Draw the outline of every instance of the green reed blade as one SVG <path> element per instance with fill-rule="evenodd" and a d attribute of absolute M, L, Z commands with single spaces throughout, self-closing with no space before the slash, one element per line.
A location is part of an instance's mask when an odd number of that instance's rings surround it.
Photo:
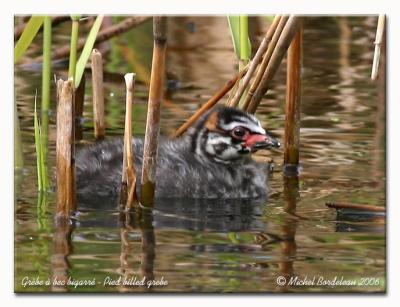
<path fill-rule="evenodd" d="M 51 16 L 44 16 L 43 33 L 43 55 L 42 78 L 42 112 L 47 112 L 49 109 L 50 100 L 51 68 L 51 52 L 52 30 L 52 25 Z"/>
<path fill-rule="evenodd" d="M 77 48 L 79 29 L 79 23 L 80 15 L 73 15 L 71 16 L 72 22 L 71 34 L 70 47 L 69 66 L 68 73 L 68 77 L 71 78 L 75 79 L 76 62 L 77 56 Z"/>
<path fill-rule="evenodd" d="M 40 142 L 41 144 L 40 136 L 39 123 L 37 113 L 36 95 L 35 94 L 34 111 L 34 134 L 35 146 L 36 154 L 37 170 L 38 190 L 41 191 L 43 190 L 42 169 L 41 164 L 42 159 L 41 156 L 41 149 Z"/>
<path fill-rule="evenodd" d="M 44 18 L 44 16 L 32 16 L 28 22 L 21 36 L 15 46 L 14 51 L 14 64 L 20 59 L 27 49 L 33 40 L 41 26 L 43 22 Z"/>
<path fill-rule="evenodd" d="M 242 60 L 249 60 L 251 55 L 251 46 L 249 37 L 248 32 L 248 16 L 228 16 L 228 22 L 231 34 L 234 50 L 238 58 Z"/>
<path fill-rule="evenodd" d="M 79 85 L 81 80 L 87 63 L 93 49 L 93 47 L 95 43 L 97 35 L 101 26 L 104 16 L 105 15 L 98 15 L 90 31 L 85 44 L 83 48 L 82 52 L 76 65 L 76 69 L 74 81 L 76 89 Z"/>

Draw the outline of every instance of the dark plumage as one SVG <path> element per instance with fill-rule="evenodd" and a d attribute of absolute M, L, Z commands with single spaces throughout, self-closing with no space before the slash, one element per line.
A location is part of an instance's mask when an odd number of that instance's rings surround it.
<path fill-rule="evenodd" d="M 250 153 L 262 147 L 279 146 L 279 143 L 268 136 L 254 117 L 238 110 L 224 107 L 216 107 L 202 116 L 199 120 L 183 137 L 172 140 L 160 139 L 157 162 L 156 183 L 156 198 L 256 198 L 265 196 L 267 191 L 266 184 L 266 171 L 263 165 L 257 163 L 251 159 Z M 76 165 L 78 200 L 97 199 L 113 197 L 118 197 L 121 182 L 123 142 L 121 138 L 115 138 L 81 148 L 76 153 Z M 138 182 L 137 190 L 140 194 L 140 183 L 143 149 L 143 140 L 139 138 L 134 138 L 133 145 Z"/>

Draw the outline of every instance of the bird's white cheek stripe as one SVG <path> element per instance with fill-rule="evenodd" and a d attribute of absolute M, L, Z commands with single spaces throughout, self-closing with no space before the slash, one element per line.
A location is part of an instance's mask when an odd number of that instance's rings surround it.
<path fill-rule="evenodd" d="M 246 128 L 253 132 L 261 134 L 266 134 L 266 130 L 261 127 L 254 124 L 245 123 L 241 122 L 232 122 L 228 124 L 222 124 L 220 125 L 223 130 L 228 131 L 229 131 L 238 126 L 241 126 Z"/>

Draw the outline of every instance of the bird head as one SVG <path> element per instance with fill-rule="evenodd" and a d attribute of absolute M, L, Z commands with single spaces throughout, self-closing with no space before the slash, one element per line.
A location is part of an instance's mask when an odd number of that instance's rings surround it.
<path fill-rule="evenodd" d="M 236 109 L 223 106 L 217 106 L 204 114 L 190 131 L 193 152 L 201 157 L 206 157 L 221 163 L 230 163 L 244 158 L 260 149 L 265 149 L 273 147 L 280 147 L 280 143 L 267 133 L 255 116 Z"/>

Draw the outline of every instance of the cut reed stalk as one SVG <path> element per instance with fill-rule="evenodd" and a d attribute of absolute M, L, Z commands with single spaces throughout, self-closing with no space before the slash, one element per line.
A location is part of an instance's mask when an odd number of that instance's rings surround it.
<path fill-rule="evenodd" d="M 276 15 L 274 19 L 260 45 L 254 57 L 251 61 L 247 72 L 245 76 L 239 86 L 235 94 L 231 100 L 227 104 L 231 107 L 237 107 L 241 98 L 251 79 L 256 69 L 260 63 L 266 51 L 278 25 L 279 21 L 281 17 L 280 15 Z"/>
<path fill-rule="evenodd" d="M 121 198 L 121 209 L 127 211 L 131 209 L 133 205 L 136 200 L 136 171 L 134 161 L 134 154 L 132 144 L 132 112 L 134 92 L 135 82 L 135 74 L 131 73 L 125 74 L 126 92 L 126 105 L 125 124 L 124 141 L 123 164 L 122 177 Z M 126 195 L 122 195 L 123 192 Z"/>
<path fill-rule="evenodd" d="M 96 39 L 95 44 L 98 44 L 118 35 L 123 33 L 143 23 L 152 17 L 146 16 L 135 16 L 133 17 L 129 17 L 118 23 L 99 32 Z M 59 48 L 52 53 L 52 58 L 53 60 L 67 57 L 70 53 L 70 45 L 66 45 Z M 86 38 L 80 38 L 77 44 L 77 51 L 82 50 L 86 42 Z M 39 62 L 43 58 L 39 57 L 35 59 Z"/>
<path fill-rule="evenodd" d="M 56 152 L 57 199 L 56 218 L 67 219 L 72 212 L 76 210 L 75 188 L 74 153 L 74 96 L 73 81 L 70 77 L 69 81 L 58 80 L 57 85 L 58 100 L 57 113 L 57 129 Z"/>
<path fill-rule="evenodd" d="M 232 89 L 232 88 L 236 83 L 244 74 L 250 66 L 246 65 L 243 70 L 236 75 L 230 80 L 215 94 L 211 98 L 194 114 L 181 126 L 177 130 L 173 135 L 173 137 L 177 137 L 181 135 L 195 122 L 207 111 L 213 107 L 223 97 L 224 97 L 227 92 Z"/>
<path fill-rule="evenodd" d="M 81 81 L 75 91 L 75 141 L 79 141 L 82 140 L 83 136 L 83 131 L 82 122 L 84 105 L 85 89 L 85 73 L 84 73 L 81 79 Z"/>
<path fill-rule="evenodd" d="M 378 16 L 378 22 L 375 41 L 374 44 L 375 44 L 375 48 L 373 62 L 371 75 L 371 79 L 374 80 L 377 78 L 378 74 L 380 57 L 381 51 L 381 47 L 384 33 L 385 23 L 385 16 L 386 15 L 382 14 Z"/>
<path fill-rule="evenodd" d="M 105 135 L 105 129 L 104 106 L 103 66 L 102 55 L 97 49 L 93 49 L 91 57 L 92 78 L 93 94 L 93 106 L 94 128 L 94 134 L 96 139 L 103 139 Z"/>
<path fill-rule="evenodd" d="M 293 173 L 297 174 L 299 159 L 300 129 L 300 114 L 301 92 L 301 70 L 302 48 L 302 29 L 300 28 L 296 34 L 288 49 L 287 62 L 287 75 L 286 98 L 285 124 L 284 145 L 285 143 L 284 152 L 284 173 Z"/>
<path fill-rule="evenodd" d="M 167 38 L 166 35 L 166 17 L 156 16 L 153 19 L 153 31 L 154 43 L 151 75 L 149 96 L 145 139 L 144 143 L 142 172 L 141 185 L 141 201 L 144 206 L 152 207 L 154 203 L 155 184 L 156 164 L 158 145 L 158 141 L 160 126 L 160 120 L 161 102 L 163 98 L 163 89 L 165 70 L 165 59 Z"/>
<path fill-rule="evenodd" d="M 259 85 L 250 100 L 247 110 L 247 112 L 254 114 L 263 96 L 266 92 L 269 86 L 271 81 L 275 74 L 294 36 L 298 30 L 301 22 L 301 17 L 291 15 L 285 25 L 280 36 L 272 54 L 270 60 L 261 80 Z"/>

